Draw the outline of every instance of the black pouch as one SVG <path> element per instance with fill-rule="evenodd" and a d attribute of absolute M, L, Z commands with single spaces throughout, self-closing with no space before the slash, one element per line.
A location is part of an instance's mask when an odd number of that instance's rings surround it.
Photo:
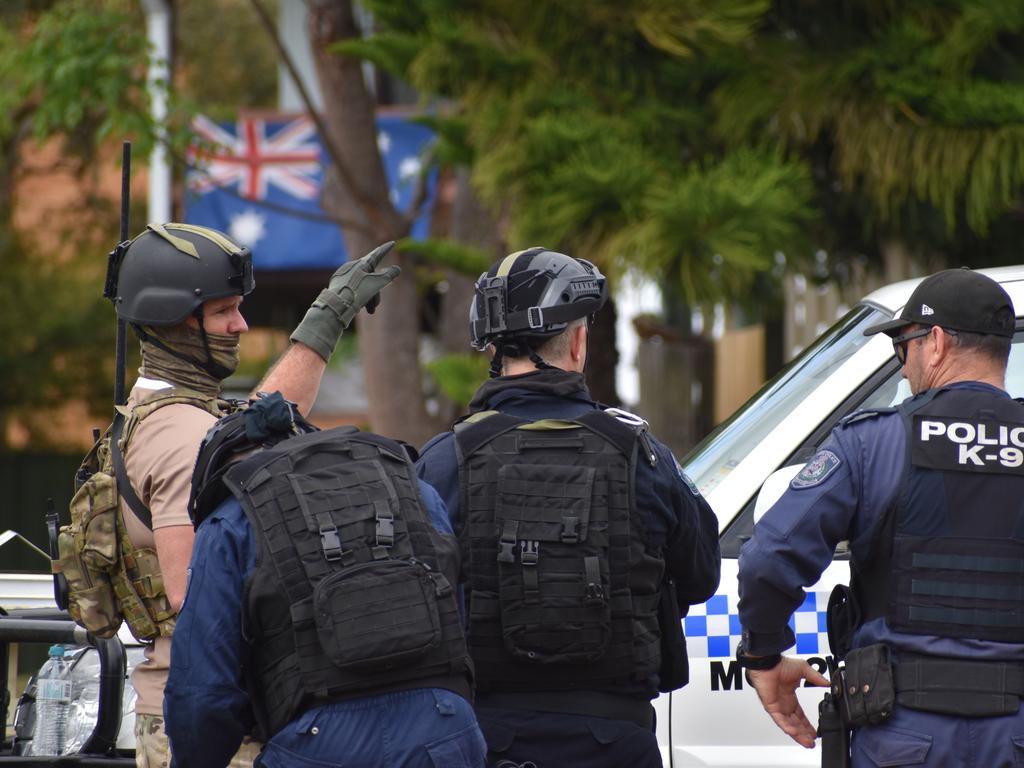
<path fill-rule="evenodd" d="M 686 642 L 679 611 L 675 582 L 667 575 L 661 586 L 658 608 L 658 620 L 661 637 L 660 644 L 661 660 L 658 690 L 664 694 L 683 687 L 689 682 L 689 672 Z"/>
<path fill-rule="evenodd" d="M 882 643 L 850 650 L 845 659 L 845 667 L 841 672 L 841 695 L 839 706 L 843 722 L 852 728 L 882 723 L 891 715 L 895 704 L 895 690 L 893 672 L 889 648 Z"/>
<path fill-rule="evenodd" d="M 436 593 L 451 589 L 442 575 L 429 573 L 421 562 L 410 560 L 389 560 L 385 559 L 344 569 L 322 580 L 314 590 L 313 605 L 320 644 L 330 660 L 341 669 L 370 673 L 383 668 L 390 669 L 412 663 L 441 642 L 441 632 Z"/>

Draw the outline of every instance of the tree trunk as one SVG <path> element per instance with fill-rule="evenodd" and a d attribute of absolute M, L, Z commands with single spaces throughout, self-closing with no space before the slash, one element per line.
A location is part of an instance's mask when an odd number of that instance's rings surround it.
<path fill-rule="evenodd" d="M 598 312 L 594 323 L 590 328 L 587 359 L 586 376 L 589 391 L 594 399 L 609 406 L 617 406 L 621 404 L 617 393 L 616 380 L 616 369 L 619 358 L 615 335 L 617 314 L 615 302 L 610 297 L 604 307 Z"/>
<path fill-rule="evenodd" d="M 310 39 L 323 98 L 323 111 L 328 137 L 345 172 L 333 164 L 325 177 L 323 207 L 330 214 L 357 223 L 343 232 L 350 258 L 357 258 L 381 243 L 407 235 L 408 223 L 389 201 L 389 188 L 377 145 L 376 105 L 366 86 L 361 62 L 328 50 L 333 43 L 360 36 L 350 0 L 312 0 L 308 3 Z M 412 264 L 400 254 L 390 257 L 407 272 L 384 291 L 380 307 L 374 315 L 358 315 L 358 338 L 367 391 L 370 425 L 375 431 L 419 445 L 438 430 L 438 425 L 427 415 L 422 389 L 418 350 L 419 324 L 418 300 Z"/>
<path fill-rule="evenodd" d="M 462 168 L 457 171 L 455 177 L 456 192 L 452 208 L 450 235 L 453 240 L 489 252 L 496 261 L 505 255 L 505 247 L 496 222 L 490 212 L 485 208 L 471 185 L 469 170 Z M 468 323 L 470 304 L 474 295 L 474 282 L 478 275 L 468 276 L 450 269 L 445 272 L 449 287 L 444 297 L 440 327 L 440 336 L 442 347 L 446 352 L 466 352 L 471 349 Z"/>

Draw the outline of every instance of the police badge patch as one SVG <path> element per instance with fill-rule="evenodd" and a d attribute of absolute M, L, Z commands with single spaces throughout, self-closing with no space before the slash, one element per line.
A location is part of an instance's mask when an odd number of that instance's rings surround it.
<path fill-rule="evenodd" d="M 694 496 L 702 496 L 696 484 L 685 472 L 677 459 L 673 456 L 676 471 L 678 475 Z"/>
<path fill-rule="evenodd" d="M 791 488 L 797 490 L 817 486 L 835 471 L 841 464 L 839 457 L 829 450 L 822 450 L 817 453 L 801 470 L 791 482 Z"/>

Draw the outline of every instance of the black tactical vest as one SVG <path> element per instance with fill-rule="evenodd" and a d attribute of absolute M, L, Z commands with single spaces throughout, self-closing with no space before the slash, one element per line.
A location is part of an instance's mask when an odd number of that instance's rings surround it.
<path fill-rule="evenodd" d="M 655 695 L 642 686 L 656 677 L 660 659 L 657 605 L 664 562 L 661 553 L 647 549 L 634 507 L 634 475 L 639 442 L 647 442 L 643 431 L 599 410 L 569 421 L 551 420 L 532 422 L 492 411 L 479 413 L 456 427 L 462 510 L 459 537 L 470 586 L 468 639 L 480 692 L 569 691 L 576 689 Z"/>
<path fill-rule="evenodd" d="M 870 562 L 853 563 L 852 586 L 863 611 L 862 621 L 883 617 L 892 629 L 907 633 L 1019 643 L 1024 640 L 1024 403 L 989 392 L 963 389 L 939 389 L 899 407 L 908 436 L 906 470 L 899 495 L 885 517 Z"/>
<path fill-rule="evenodd" d="M 265 738 L 273 735 L 301 712 L 329 702 L 411 688 L 444 687 L 470 697 L 469 680 L 471 673 L 453 587 L 457 572 L 457 542 L 436 532 L 421 500 L 415 473 L 403 447 L 390 440 L 346 427 L 293 437 L 230 468 L 223 480 L 240 502 L 256 536 L 256 567 L 245 587 L 242 627 L 251 652 L 248 671 L 255 716 Z"/>

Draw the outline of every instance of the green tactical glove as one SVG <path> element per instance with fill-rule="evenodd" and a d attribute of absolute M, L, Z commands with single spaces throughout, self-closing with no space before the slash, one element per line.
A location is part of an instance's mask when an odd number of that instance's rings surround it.
<path fill-rule="evenodd" d="M 332 275 L 328 287 L 320 293 L 289 338 L 294 342 L 301 342 L 318 353 L 325 361 L 329 359 L 343 333 L 360 309 L 365 306 L 369 313 L 373 313 L 379 303 L 381 290 L 401 273 L 400 267 L 393 266 L 381 271 L 375 271 L 382 259 L 394 246 L 394 240 L 379 246 L 362 258 L 344 264 Z"/>

